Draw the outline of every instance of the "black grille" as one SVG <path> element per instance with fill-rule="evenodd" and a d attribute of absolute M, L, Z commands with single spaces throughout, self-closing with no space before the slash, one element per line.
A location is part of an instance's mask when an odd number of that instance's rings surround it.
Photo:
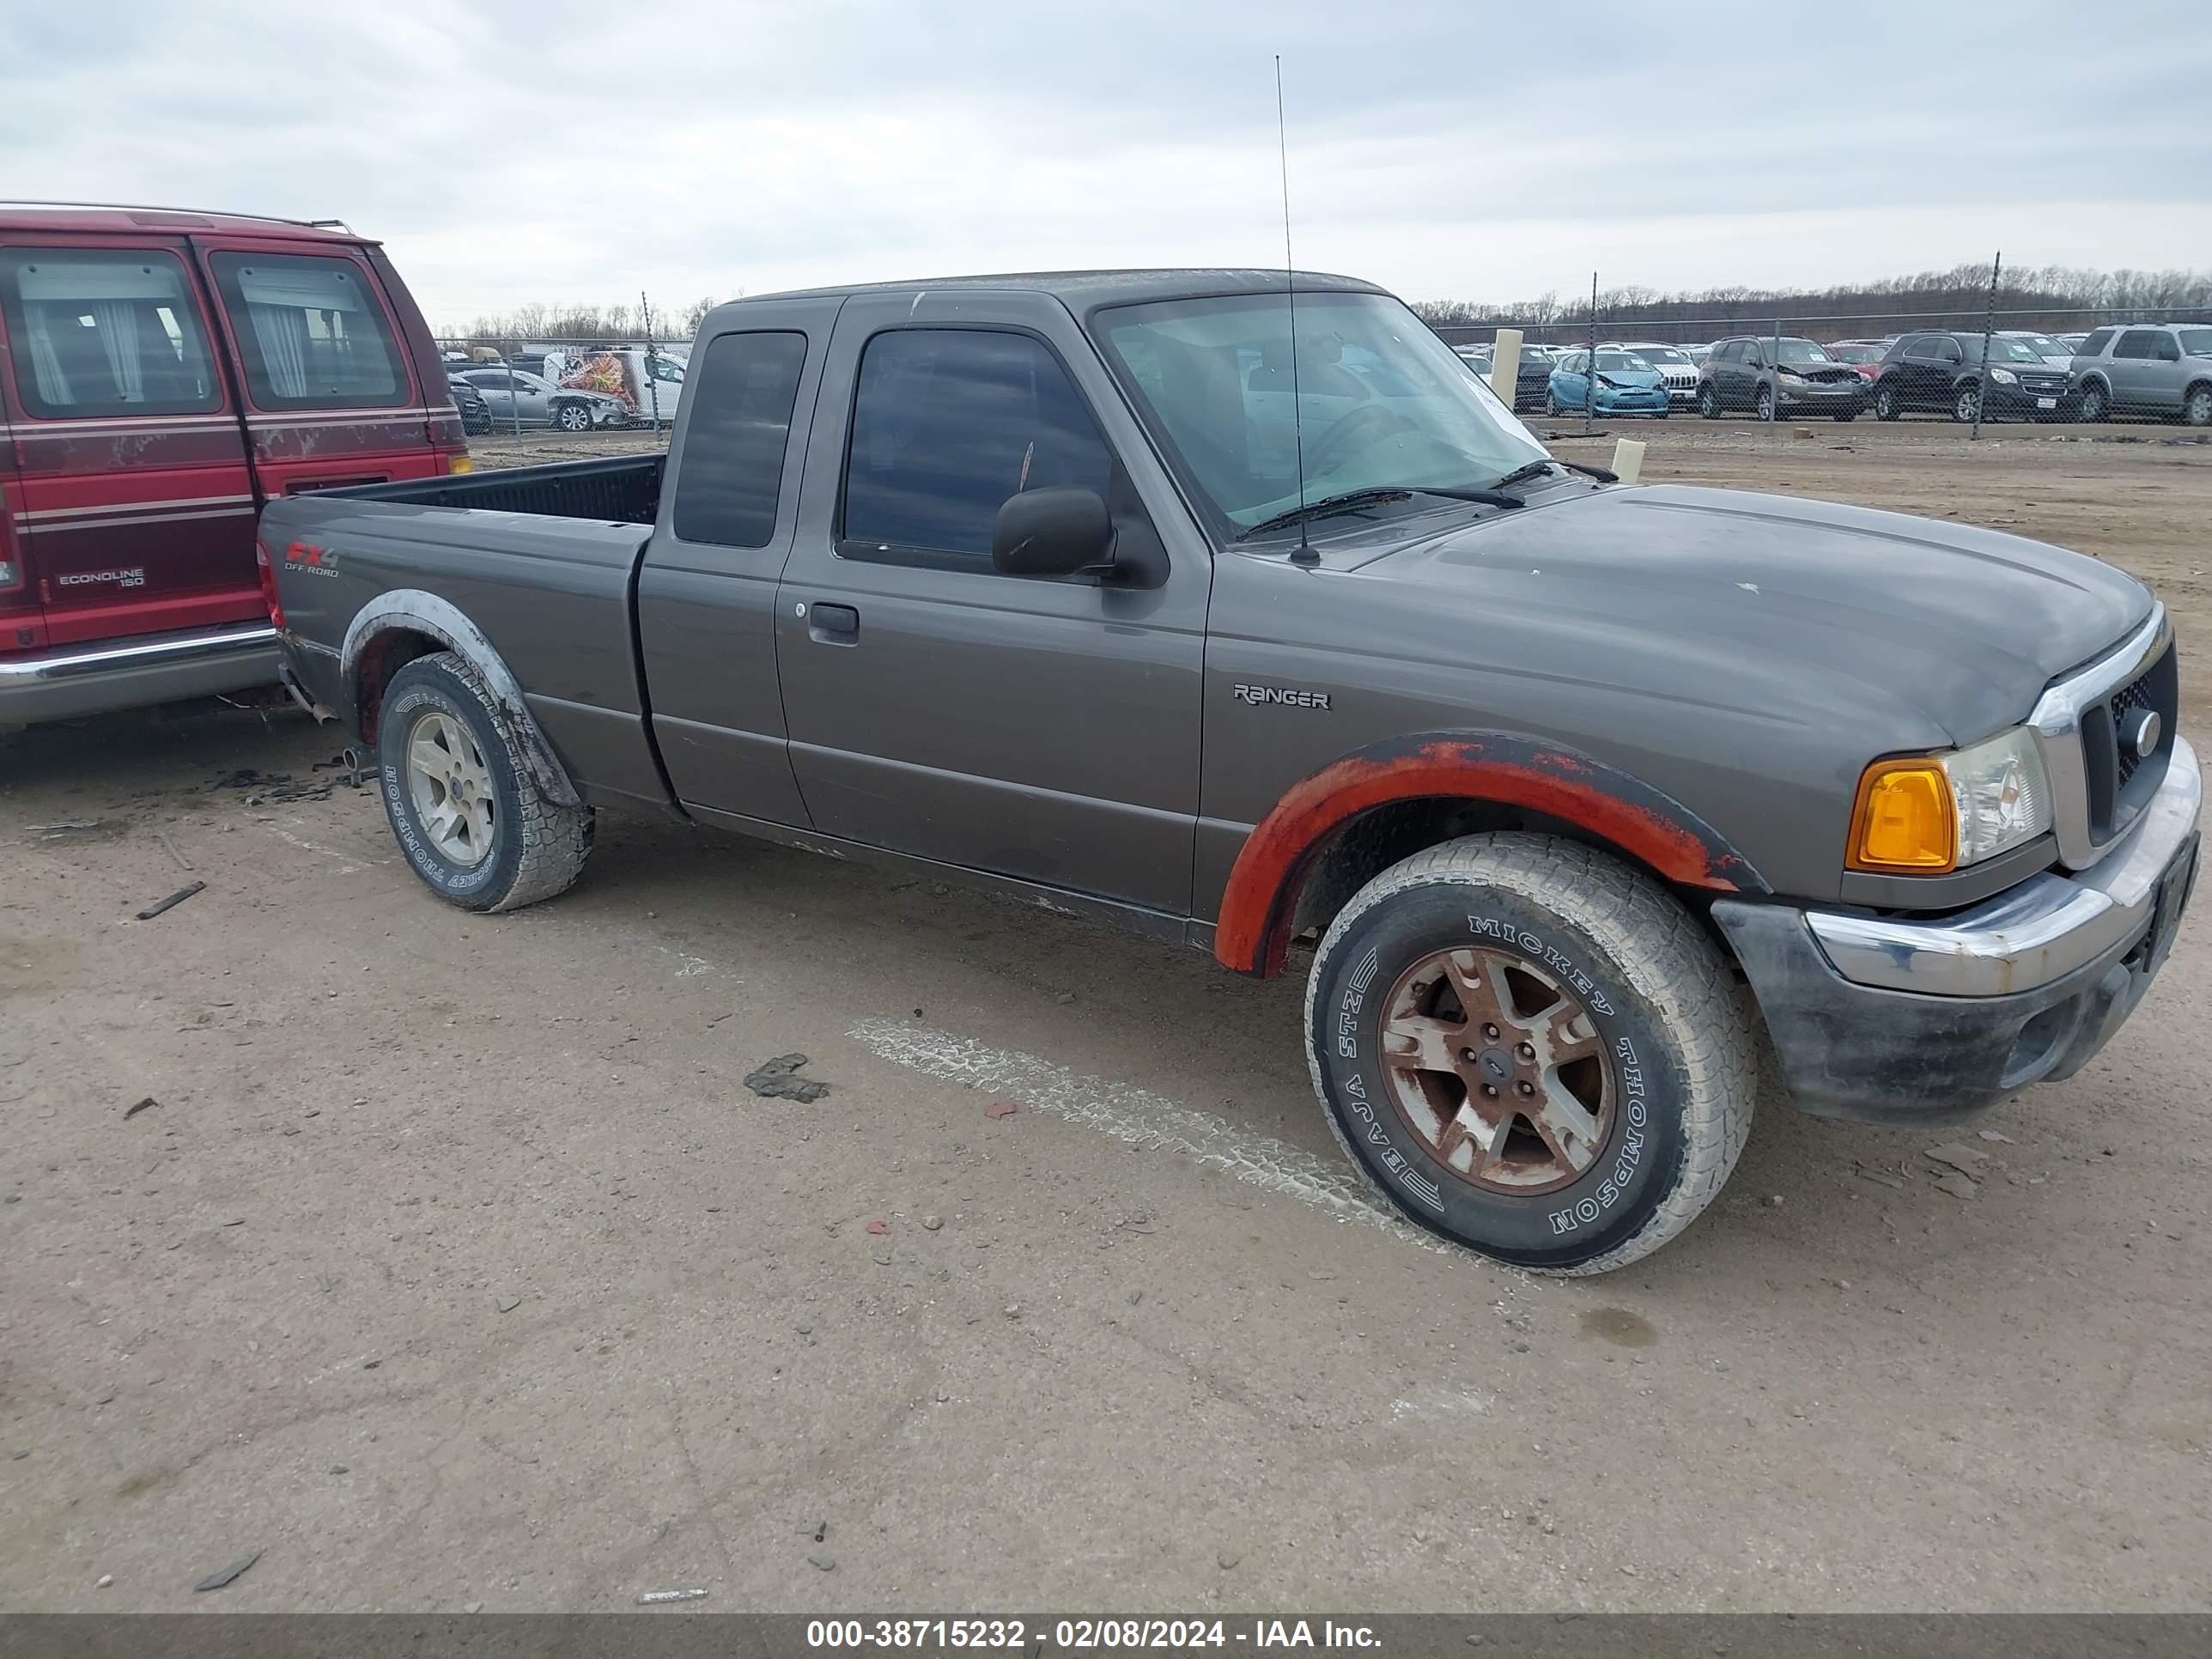
<path fill-rule="evenodd" d="M 2148 682 L 2150 677 L 2147 674 L 2131 682 L 2112 698 L 2110 705 L 2115 734 L 2127 730 L 2126 716 L 2132 710 L 2153 708 L 2154 701 Z M 2124 792 L 2142 762 L 2125 744 L 2118 744 L 2116 757 L 2118 786 Z"/>
<path fill-rule="evenodd" d="M 2100 845 L 2125 830 L 2162 781 L 2178 722 L 2178 672 L 2175 651 L 2170 646 L 2149 666 L 2102 702 L 2082 711 L 2081 737 L 2091 839 Z M 2156 712 L 2160 724 L 2159 739 L 2148 756 L 2129 753 L 2119 740 L 2129 714 L 2142 708 Z"/>

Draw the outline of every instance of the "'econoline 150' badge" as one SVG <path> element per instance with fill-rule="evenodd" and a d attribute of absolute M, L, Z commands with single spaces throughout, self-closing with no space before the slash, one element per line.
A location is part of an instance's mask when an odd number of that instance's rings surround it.
<path fill-rule="evenodd" d="M 1253 705 L 1279 705 L 1328 710 L 1330 707 L 1329 693 L 1291 688 L 1238 684 L 1233 686 L 1233 695 L 1238 701 Z"/>

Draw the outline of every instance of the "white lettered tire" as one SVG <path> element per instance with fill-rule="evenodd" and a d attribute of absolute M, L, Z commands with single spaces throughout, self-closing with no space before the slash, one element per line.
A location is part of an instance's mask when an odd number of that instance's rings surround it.
<path fill-rule="evenodd" d="M 378 733 L 380 791 L 395 838 L 413 872 L 440 897 L 470 911 L 507 911 L 555 896 L 578 879 L 591 848 L 594 817 L 587 806 L 565 806 L 545 799 L 531 779 L 526 761 L 507 738 L 490 695 L 464 659 L 449 651 L 415 659 L 392 677 L 382 703 Z"/>
<path fill-rule="evenodd" d="M 1536 1271 L 1580 1275 L 1609 1271 L 1642 1258 L 1683 1231 L 1721 1190 L 1748 1137 L 1759 1074 L 1756 1015 L 1717 947 L 1688 911 L 1652 878 L 1597 849 L 1552 836 L 1498 834 L 1468 836 L 1419 853 L 1379 874 L 1351 899 L 1327 932 L 1314 962 L 1305 1006 L 1309 1058 L 1317 1096 L 1345 1152 L 1392 1206 L 1419 1226 L 1484 1255 Z"/>

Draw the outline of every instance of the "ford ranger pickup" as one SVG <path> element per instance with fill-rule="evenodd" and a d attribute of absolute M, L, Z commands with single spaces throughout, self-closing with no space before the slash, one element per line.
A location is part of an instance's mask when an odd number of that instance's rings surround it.
<path fill-rule="evenodd" d="M 1342 276 L 1224 270 L 978 277 L 746 298 L 704 319 L 669 453 L 271 499 L 260 522 L 286 672 L 304 702 L 358 735 L 405 860 L 434 894 L 466 910 L 506 910 L 558 895 L 582 872 L 597 810 L 645 810 L 823 853 L 880 857 L 1207 950 L 1232 971 L 1271 976 L 1310 945 L 1304 1038 L 1319 1101 L 1351 1160 L 1403 1214 L 1442 1237 L 1529 1269 L 1592 1273 L 1636 1261 L 1686 1227 L 1724 1183 L 1747 1139 L 1765 1055 L 1798 1106 L 1833 1116 L 1904 1124 L 1953 1121 L 2084 1066 L 2135 1008 L 2167 956 L 2196 872 L 2199 766 L 2180 733 L 2173 629 L 2143 585 L 2094 559 L 1993 531 L 1774 495 L 1620 482 L 1555 459 L 1398 299 Z"/>

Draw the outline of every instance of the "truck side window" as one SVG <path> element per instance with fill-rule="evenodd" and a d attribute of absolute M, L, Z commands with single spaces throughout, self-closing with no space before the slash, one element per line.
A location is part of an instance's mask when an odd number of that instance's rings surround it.
<path fill-rule="evenodd" d="M 941 556 L 921 562 L 988 571 L 994 523 L 1004 501 L 1026 489 L 1079 485 L 1107 494 L 1113 473 L 1113 458 L 1081 396 L 1053 353 L 1030 335 L 982 330 L 914 329 L 884 331 L 866 343 L 860 366 L 848 460 L 841 556 L 914 563 L 914 551 Z"/>
<path fill-rule="evenodd" d="M 708 344 L 700 374 L 690 390 L 690 426 L 685 438 L 672 510 L 672 531 L 680 540 L 745 549 L 765 547 L 774 538 L 788 436 L 807 345 L 806 336 L 795 331 L 721 334 Z"/>
<path fill-rule="evenodd" d="M 406 402 L 409 384 L 390 325 L 364 267 L 342 258 L 216 252 L 210 260 L 239 348 L 252 403 L 262 410 L 278 410 L 389 406 Z"/>
<path fill-rule="evenodd" d="M 200 316 L 179 262 L 165 252 L 18 248 L 0 252 L 0 311 L 15 343 L 14 368 L 18 391 L 29 414 L 51 418 L 183 414 L 216 411 L 222 400 Z"/>

